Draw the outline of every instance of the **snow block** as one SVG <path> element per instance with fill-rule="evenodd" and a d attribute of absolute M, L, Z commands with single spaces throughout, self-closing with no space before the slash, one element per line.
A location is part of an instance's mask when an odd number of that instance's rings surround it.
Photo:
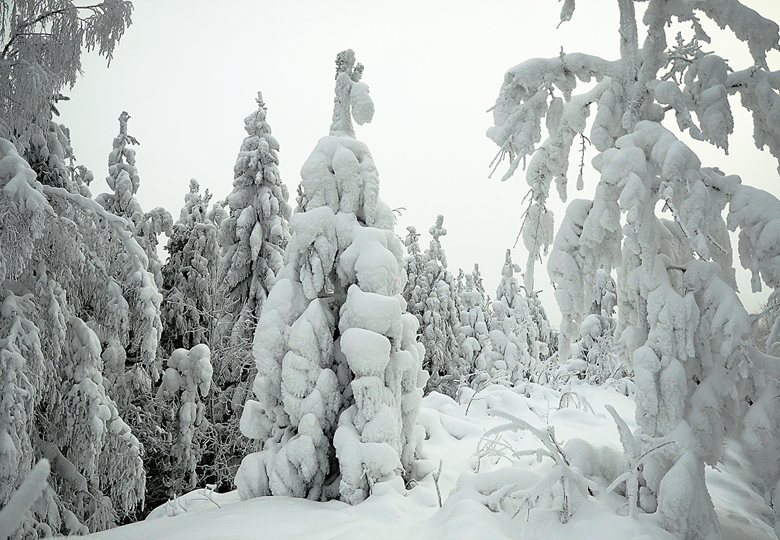
<path fill-rule="evenodd" d="M 369 376 L 382 376 L 389 361 L 390 348 L 390 342 L 386 337 L 373 331 L 360 328 L 348 328 L 341 337 L 341 349 L 347 359 L 350 369 L 355 373 L 356 377 Z"/>

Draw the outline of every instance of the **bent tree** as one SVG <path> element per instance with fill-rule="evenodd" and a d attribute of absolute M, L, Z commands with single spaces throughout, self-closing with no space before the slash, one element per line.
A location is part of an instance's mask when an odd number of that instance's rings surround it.
<path fill-rule="evenodd" d="M 780 426 L 770 404 L 777 394 L 780 360 L 760 353 L 751 339 L 752 319 L 737 298 L 733 251 L 728 231 L 739 231 L 739 256 L 742 266 L 753 273 L 752 290 L 770 286 L 776 299 L 780 278 L 780 202 L 768 193 L 743 184 L 740 178 L 703 165 L 697 156 L 679 137 L 706 141 L 726 151 L 734 125 L 729 97 L 737 95 L 753 116 L 755 145 L 780 158 L 780 73 L 769 68 L 766 53 L 778 49 L 778 25 L 735 0 L 712 2 L 651 0 L 643 4 L 644 39 L 641 44 L 634 0 L 618 0 L 620 57 L 613 60 L 577 53 L 527 61 L 507 71 L 494 110 L 494 125 L 487 133 L 511 162 L 505 180 L 527 159 L 526 176 L 531 198 L 521 233 L 529 254 L 525 286 L 532 291 L 535 262 L 553 241 L 553 219 L 547 203 L 553 181 L 565 201 L 570 152 L 576 139 L 586 134 L 599 153 L 592 162 L 599 175 L 593 201 L 572 200 L 547 263 L 562 313 L 561 357 L 566 357 L 585 317 L 600 300 L 599 276 L 616 274 L 618 345 L 636 374 L 636 420 L 644 437 L 675 441 L 649 457 L 642 470 L 639 504 L 648 511 L 657 511 L 661 526 L 682 538 L 720 538 L 719 525 L 705 484 L 704 466 L 721 460 L 724 438 L 740 439 L 760 476 L 767 501 L 775 508 L 780 451 Z M 751 66 L 736 66 L 705 48 L 709 40 L 701 20 L 709 19 L 745 43 L 753 59 Z M 573 17 L 574 0 L 566 0 L 560 18 L 565 21 Z M 777 312 L 766 350 L 777 340 L 780 324 Z"/>

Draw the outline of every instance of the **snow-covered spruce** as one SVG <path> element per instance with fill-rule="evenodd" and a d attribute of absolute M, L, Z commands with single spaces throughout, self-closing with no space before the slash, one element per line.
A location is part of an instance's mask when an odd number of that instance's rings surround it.
<path fill-rule="evenodd" d="M 420 248 L 419 241 L 420 235 L 414 226 L 408 226 L 404 244 L 406 248 L 407 254 L 405 258 L 407 277 L 407 281 L 402 294 L 407 303 L 407 308 L 410 313 L 415 314 L 424 312 L 423 278 L 425 267 L 425 258 Z"/>
<path fill-rule="evenodd" d="M 50 120 L 48 131 L 32 135 L 29 146 L 22 155 L 36 173 L 38 181 L 43 184 L 55 187 L 62 187 L 74 193 L 79 193 L 86 197 L 92 197 L 87 185 L 95 178 L 93 174 L 82 165 L 75 165 L 75 157 L 69 136 L 69 131 L 67 127 Z"/>
<path fill-rule="evenodd" d="M 0 263 L 0 351 L 2 379 L 11 383 L 0 400 L 1 496 L 4 502 L 30 469 L 37 455 L 49 458 L 53 472 L 50 487 L 44 493 L 45 503 L 22 526 L 22 534 L 32 534 L 33 530 L 73 533 L 104 529 L 135 510 L 144 497 L 144 475 L 138 439 L 125 420 L 130 403 L 143 398 L 150 389 L 150 372 L 158 344 L 160 296 L 147 266 L 146 255 L 128 229 L 128 223 L 81 194 L 83 185 L 68 182 L 64 176 L 45 185 L 37 181 L 35 173 L 7 140 L 0 140 L 0 243 L 3 247 Z M 51 173 L 65 176 L 68 170 L 55 164 L 52 152 L 61 163 L 65 158 L 62 144 L 46 146 Z M 135 367 L 126 373 L 124 362 L 127 357 L 135 359 Z M 47 145 L 60 139 L 49 138 Z M 42 146 L 35 151 L 43 155 Z"/>
<path fill-rule="evenodd" d="M 238 429 L 240 411 L 250 386 L 248 365 L 251 347 L 242 342 L 238 345 L 219 332 L 219 322 L 228 319 L 231 327 L 233 322 L 218 285 L 217 272 L 220 251 L 217 240 L 219 223 L 225 216 L 220 202 L 208 209 L 211 194 L 201 194 L 196 180 L 192 179 L 179 220 L 173 227 L 173 234 L 168 244 L 169 259 L 163 269 L 164 280 L 162 314 L 164 329 L 161 340 L 161 347 L 165 354 L 203 344 L 208 345 L 213 373 L 210 394 L 198 403 L 198 414 L 204 417 L 192 426 L 192 452 L 187 453 L 186 466 L 181 453 L 182 447 L 177 441 L 173 449 L 163 448 L 153 460 L 156 495 L 168 500 L 172 494 L 181 493 L 193 486 L 194 472 L 197 467 L 199 483 L 216 484 L 221 489 L 231 485 L 240 460 L 246 453 L 247 442 Z M 175 438 L 179 432 L 179 416 L 166 412 L 163 416 L 171 436 Z M 170 400 L 163 399 L 160 406 L 170 408 Z"/>
<path fill-rule="evenodd" d="M 163 281 L 163 300 L 161 316 L 165 326 L 161 344 L 164 350 L 169 353 L 178 348 L 190 348 L 200 343 L 209 344 L 215 338 L 219 298 L 217 292 L 217 279 L 216 274 L 219 249 L 217 242 L 217 226 L 208 212 L 208 204 L 212 195 L 207 191 L 203 196 L 199 191 L 198 181 L 191 179 L 189 192 L 185 196 L 185 204 L 175 225 L 167 246 L 169 257 L 162 269 Z"/>
<path fill-rule="evenodd" d="M 167 367 L 163 375 L 161 383 L 157 391 L 157 399 L 176 407 L 176 435 L 172 450 L 175 460 L 175 479 L 178 485 L 170 486 L 177 494 L 195 489 L 197 482 L 196 468 L 202 453 L 200 437 L 196 437 L 196 431 L 204 421 L 205 407 L 203 400 L 209 392 L 212 380 L 212 368 L 209 347 L 204 344 L 198 344 L 189 350 L 181 348 L 174 350 L 167 362 Z"/>
<path fill-rule="evenodd" d="M 408 255 L 406 261 L 411 278 L 404 290 L 409 312 L 416 316 L 420 325 L 421 341 L 425 348 L 425 356 L 422 367 L 431 373 L 426 392 L 434 390 L 454 396 L 458 386 L 471 372 L 472 367 L 460 363 L 463 359 L 460 353 L 457 332 L 459 317 L 458 297 L 455 289 L 456 281 L 451 272 L 447 270 L 446 256 L 441 244 L 441 237 L 448 233 L 443 226 L 443 216 L 439 215 L 435 223 L 429 230 L 431 237 L 430 246 L 423 254 L 419 253 L 418 235 L 412 226 L 409 230 L 406 241 Z"/>
<path fill-rule="evenodd" d="M 533 263 L 552 240 L 552 220 L 546 204 L 553 179 L 565 201 L 570 150 L 575 137 L 584 134 L 593 103 L 597 108 L 588 137 L 600 154 L 592 161 L 600 176 L 593 201 L 573 201 L 558 234 L 548 266 L 563 315 L 561 354 L 568 355 L 582 328 L 591 332 L 596 328 L 585 316 L 599 296 L 598 271 L 617 271 L 617 334 L 622 359 L 635 369 L 637 420 L 644 436 L 675 441 L 647 458 L 641 476 L 638 503 L 651 512 L 656 506 L 661 525 L 685 540 L 720 538 L 719 527 L 704 483 L 704 463 L 715 464 L 721 458 L 723 437 L 741 438 L 763 478 L 766 501 L 774 500 L 779 473 L 769 471 L 757 448 L 771 454 L 777 451 L 780 432 L 765 412 L 767 392 L 777 394 L 777 359 L 759 353 L 750 341 L 751 321 L 736 295 L 731 242 L 726 229 L 740 229 L 740 261 L 754 273 L 754 291 L 763 283 L 776 288 L 776 200 L 740 184 L 740 179 L 702 166 L 696 155 L 660 122 L 673 112 L 679 131 L 726 149 L 733 124 L 728 95 L 737 93 L 753 115 L 756 145 L 780 156 L 778 75 L 768 68 L 766 53 L 780 48 L 779 26 L 736 1 L 675 3 L 649 2 L 642 19 L 648 33 L 640 49 L 634 0 L 618 1 L 620 13 L 620 58 L 612 61 L 579 53 L 526 61 L 508 71 L 494 110 L 495 125 L 488 134 L 511 160 L 507 177 L 530 156 L 525 178 L 531 188 L 531 203 L 523 225 L 523 237 L 530 254 L 526 280 L 533 275 Z M 703 52 L 700 44 L 710 42 L 698 20 L 702 15 L 732 32 L 748 46 L 754 65 L 737 71 L 717 54 Z M 670 45 L 665 30 L 676 19 L 692 28 Z M 577 84 L 597 81 L 577 95 Z M 562 21 L 572 17 L 572 9 L 563 9 Z M 658 209 L 668 212 L 668 221 L 657 216 Z M 549 138 L 542 141 L 542 118 Z M 721 215 L 729 205 L 728 223 Z"/>
<path fill-rule="evenodd" d="M 614 341 L 614 333 L 616 326 L 614 311 L 617 299 L 614 280 L 603 269 L 599 269 L 596 275 L 596 299 L 592 305 L 589 313 L 582 321 L 579 334 L 579 339 L 571 345 L 571 361 L 562 369 L 570 374 L 575 374 L 593 384 L 600 384 L 609 379 L 621 378 L 627 374 L 627 368 L 620 362 Z"/>
<path fill-rule="evenodd" d="M 290 237 L 289 222 L 291 211 L 287 187 L 282 183 L 278 168 L 279 143 L 271 132 L 262 95 L 257 93 L 257 109 L 244 119 L 246 134 L 235 162 L 233 188 L 224 203 L 217 203 L 212 212 L 219 223 L 218 240 L 220 251 L 216 275 L 219 292 L 212 308 L 217 324 L 211 337 L 215 387 L 208 402 L 207 413 L 210 424 L 208 460 L 201 465 L 209 481 L 223 487 L 232 485 L 240 461 L 254 446 L 240 433 L 239 422 L 242 408 L 250 392 L 254 375 L 254 362 L 251 351 L 254 332 L 261 308 L 284 263 L 283 254 Z"/>
<path fill-rule="evenodd" d="M 484 289 L 480 287 L 474 277 L 475 275 L 479 276 L 478 266 L 475 265 L 474 273 L 465 273 L 463 286 L 460 292 L 460 314 L 458 330 L 458 341 L 460 348 L 461 365 L 470 366 L 472 370 L 476 370 L 479 358 L 484 358 L 490 346 L 489 333 L 489 314 L 485 314 L 486 300 Z M 486 366 L 482 364 L 481 371 L 485 372 Z"/>
<path fill-rule="evenodd" d="M 514 276 L 521 269 L 511 260 L 511 251 L 507 249 L 502 270 L 502 277 L 496 292 L 496 298 L 492 303 L 489 322 L 489 342 L 483 345 L 477 360 L 476 370 L 478 374 L 473 381 L 478 385 L 488 381 L 492 381 L 512 386 L 523 380 L 538 379 L 540 374 L 549 371 L 548 361 L 551 349 L 551 342 L 554 338 L 545 312 L 535 295 L 521 292 L 522 287 Z"/>
<path fill-rule="evenodd" d="M 548 263 L 548 269 L 562 317 L 559 356 L 560 366 L 555 378 L 562 382 L 574 375 L 586 378 L 591 382 L 598 383 L 622 371 L 613 343 L 615 321 L 613 317 L 617 299 L 614 279 L 601 267 L 595 266 L 591 260 L 599 258 L 597 241 L 589 237 L 594 228 L 588 218 L 594 207 L 594 201 L 576 199 L 569 204 L 566 215 L 556 236 Z M 585 222 L 592 225 L 585 229 Z"/>
<path fill-rule="evenodd" d="M 242 498 L 271 494 L 323 499 L 339 497 L 348 502 L 357 503 L 368 496 L 374 483 L 409 471 L 421 439 L 416 421 L 426 375 L 421 366 L 424 349 L 416 340 L 417 323 L 400 294 L 406 281 L 402 244 L 394 232 L 392 210 L 378 198 L 378 174 L 368 148 L 353 137 L 352 118 L 361 125 L 371 120 L 374 108 L 366 85 L 360 81 L 363 66 L 355 63 L 354 53 L 349 49 L 338 54 L 333 120 L 329 135 L 320 140 L 301 170 L 300 210 L 290 220 L 292 236 L 285 252 L 285 265 L 263 306 L 255 335 L 254 352 L 258 373 L 253 386 L 256 399 L 247 402 L 240 422 L 244 435 L 262 442 L 263 450 L 245 457 L 235 479 Z"/>
<path fill-rule="evenodd" d="M 131 225 L 131 231 L 145 251 L 157 288 L 162 287 L 162 262 L 157 254 L 158 236 L 163 233 L 170 237 L 172 233 L 173 220 L 169 212 L 159 206 L 145 214 L 135 196 L 140 186 L 140 179 L 136 164 L 136 153 L 132 145 L 138 145 L 137 139 L 129 135 L 127 125 L 130 115 L 124 110 L 119 117 L 120 131 L 113 141 L 113 148 L 108 157 L 109 174 L 105 181 L 114 192 L 97 195 L 96 200 L 109 211 L 128 220 Z"/>
<path fill-rule="evenodd" d="M 491 375 L 495 378 L 503 378 L 510 384 L 527 378 L 530 368 L 531 360 L 528 348 L 528 332 L 526 327 L 530 321 L 530 311 L 525 301 L 525 297 L 521 295 L 518 282 L 513 274 L 520 271 L 520 267 L 511 261 L 511 250 L 506 250 L 505 261 L 502 270 L 502 277 L 497 288 L 496 297 L 493 303 L 493 315 L 491 325 L 491 341 L 493 345 L 493 352 L 502 355 L 494 361 L 492 366 L 494 371 Z"/>
<path fill-rule="evenodd" d="M 228 317 L 222 322 L 220 331 L 225 336 L 233 335 L 234 341 L 251 337 L 262 305 L 276 279 L 276 275 L 283 266 L 283 254 L 290 235 L 288 222 L 291 212 L 287 187 L 282 183 L 278 168 L 279 145 L 266 119 L 267 111 L 261 93 L 257 92 L 257 109 L 243 120 L 247 136 L 243 141 L 234 168 L 233 190 L 226 199 L 231 212 L 220 224 L 219 242 L 222 251 L 219 266 L 219 279 L 228 303 Z"/>

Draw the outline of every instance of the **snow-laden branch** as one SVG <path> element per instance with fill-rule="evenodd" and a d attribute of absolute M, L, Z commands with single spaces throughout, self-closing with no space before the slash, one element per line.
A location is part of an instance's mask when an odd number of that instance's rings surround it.
<path fill-rule="evenodd" d="M 156 351 L 160 336 L 161 330 L 159 319 L 159 310 L 162 300 L 162 296 L 159 292 L 153 275 L 148 269 L 148 259 L 144 250 L 133 235 L 128 229 L 129 224 L 126 219 L 109 212 L 96 201 L 70 192 L 65 189 L 46 185 L 39 185 L 40 189 L 43 194 L 56 198 L 64 199 L 82 209 L 85 213 L 95 215 L 110 227 L 112 231 L 120 241 L 128 256 L 129 268 L 125 268 L 130 282 L 137 290 L 137 294 L 142 306 L 139 314 L 143 328 L 138 334 L 137 338 L 141 340 L 140 349 L 142 356 L 141 361 L 146 365 L 152 366 L 155 361 Z M 151 373 L 154 377 L 154 368 Z"/>

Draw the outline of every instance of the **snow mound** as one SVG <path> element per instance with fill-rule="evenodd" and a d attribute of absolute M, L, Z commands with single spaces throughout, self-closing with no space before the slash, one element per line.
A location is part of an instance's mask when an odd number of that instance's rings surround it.
<path fill-rule="evenodd" d="M 426 440 L 406 489 L 400 476 L 375 485 L 371 496 L 355 507 L 335 500 L 324 503 L 278 496 L 240 501 L 236 493 L 216 494 L 207 489 L 196 490 L 154 510 L 146 521 L 91 535 L 91 539 L 150 538 L 193 540 L 216 538 L 251 539 L 261 530 L 269 532 L 267 538 L 348 539 L 476 539 L 507 540 L 516 538 L 554 540 L 620 538 L 667 540 L 675 538 L 660 528 L 656 514 L 646 514 L 640 510 L 637 520 L 626 516 L 626 497 L 618 492 L 605 493 L 607 485 L 623 470 L 622 449 L 617 428 L 605 405 L 611 405 L 632 431 L 635 427 L 633 400 L 613 385 L 596 386 L 575 382 L 561 392 L 527 382 L 510 389 L 496 384 L 481 391 L 463 388 L 457 401 L 436 392 L 424 398 L 418 419 Z M 744 460 L 737 445 L 730 445 L 721 471 L 708 470 L 708 480 L 725 539 L 774 539 L 771 528 L 762 520 L 763 504 L 741 472 Z M 556 466 L 552 460 L 538 455 L 543 446 L 530 430 L 502 431 L 500 439 L 518 455 L 476 453 L 493 436 L 484 434 L 506 422 L 497 413 L 509 413 L 535 430 L 547 433 L 550 426 L 570 461 L 572 470 L 587 480 L 594 494 L 583 496 L 568 523 L 560 523 L 560 484 L 539 488 L 539 482 Z M 538 496 L 534 504 L 518 508 L 513 497 L 502 498 L 509 485 L 526 491 L 537 486 Z"/>

